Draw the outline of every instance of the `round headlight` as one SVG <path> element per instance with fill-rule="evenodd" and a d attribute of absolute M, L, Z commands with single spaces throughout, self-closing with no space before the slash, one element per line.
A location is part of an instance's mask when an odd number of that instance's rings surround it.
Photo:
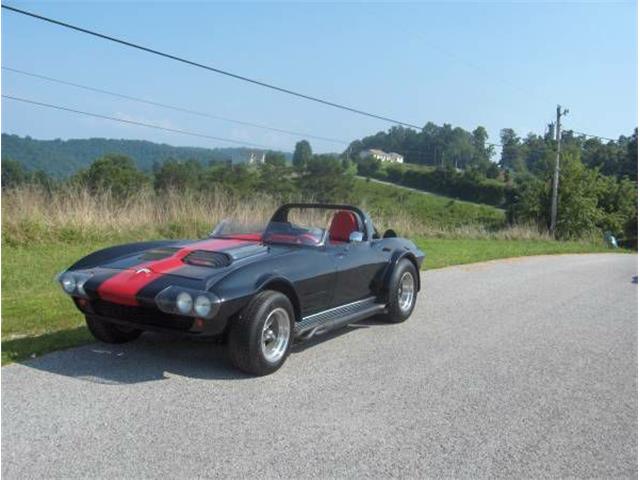
<path fill-rule="evenodd" d="M 74 276 L 70 274 L 66 274 L 62 277 L 61 282 L 62 286 L 65 292 L 69 294 L 73 293 L 76 287 L 76 282 Z"/>
<path fill-rule="evenodd" d="M 185 314 L 190 314 L 193 304 L 193 300 L 190 294 L 185 292 L 181 292 L 176 299 L 176 306 L 180 313 Z"/>
<path fill-rule="evenodd" d="M 211 301 L 207 296 L 201 295 L 196 298 L 194 306 L 194 310 L 197 315 L 201 317 L 206 317 L 210 314 L 212 306 Z"/>

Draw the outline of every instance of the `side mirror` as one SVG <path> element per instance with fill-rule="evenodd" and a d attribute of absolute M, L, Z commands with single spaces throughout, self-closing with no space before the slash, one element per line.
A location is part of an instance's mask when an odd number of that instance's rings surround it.
<path fill-rule="evenodd" d="M 362 232 L 357 231 L 353 231 L 349 236 L 349 243 L 359 243 L 363 241 L 364 236 Z"/>

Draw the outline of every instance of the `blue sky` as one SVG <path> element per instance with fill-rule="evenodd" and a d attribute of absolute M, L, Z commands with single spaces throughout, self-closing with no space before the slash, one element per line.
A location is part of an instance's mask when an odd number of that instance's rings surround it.
<path fill-rule="evenodd" d="M 492 141 L 498 142 L 500 128 L 512 127 L 522 136 L 531 131 L 540 133 L 553 118 L 557 102 L 571 110 L 564 121 L 567 128 L 614 138 L 621 134 L 629 135 L 637 124 L 637 14 L 635 2 L 529 2 L 332 3 L 42 2 L 11 1 L 6 3 L 281 86 L 420 125 L 430 121 L 472 129 L 481 124 L 488 129 Z M 87 85 L 224 116 L 348 141 L 389 128 L 389 124 L 316 104 L 100 40 L 2 10 L 2 65 Z M 298 137 L 241 126 L 117 99 L 2 71 L 2 93 L 103 114 L 291 150 Z M 99 137 L 143 139 L 176 145 L 231 146 L 223 142 L 189 137 L 29 106 L 2 99 L 2 131 L 46 139 Z M 315 151 L 342 151 L 344 146 L 340 144 L 311 140 Z"/>

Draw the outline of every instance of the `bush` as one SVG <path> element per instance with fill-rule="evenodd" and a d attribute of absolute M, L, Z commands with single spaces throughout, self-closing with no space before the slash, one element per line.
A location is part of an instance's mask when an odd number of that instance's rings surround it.
<path fill-rule="evenodd" d="M 488 179 L 477 171 L 469 170 L 461 173 L 452 168 L 441 168 L 414 166 L 394 164 L 371 170 L 369 162 L 366 168 L 359 168 L 359 173 L 363 176 L 365 171 L 375 178 L 421 190 L 440 194 L 463 200 L 497 206 L 502 206 L 505 202 L 505 194 L 506 188 L 504 183 L 497 180 Z"/>

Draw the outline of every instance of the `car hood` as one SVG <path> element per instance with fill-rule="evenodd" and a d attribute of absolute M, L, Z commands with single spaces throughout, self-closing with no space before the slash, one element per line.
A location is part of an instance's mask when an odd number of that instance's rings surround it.
<path fill-rule="evenodd" d="M 208 239 L 203 241 L 189 242 L 177 242 L 159 247 L 154 247 L 134 254 L 122 256 L 102 263 L 94 269 L 95 281 L 89 282 L 87 287 L 95 286 L 95 293 L 102 299 L 123 304 L 137 305 L 136 295 L 147 287 L 154 283 L 171 277 L 195 288 L 204 288 L 218 277 L 222 277 L 232 270 L 243 264 L 257 260 L 269 253 L 270 248 L 257 241 L 232 239 Z"/>
<path fill-rule="evenodd" d="M 119 270 L 146 269 L 154 272 L 184 276 L 191 278 L 211 275 L 212 270 L 228 267 L 236 262 L 267 253 L 269 248 L 257 241 L 229 239 L 209 239 L 195 242 L 179 241 L 172 244 L 151 248 L 104 262 L 100 266 L 104 268 Z"/>

